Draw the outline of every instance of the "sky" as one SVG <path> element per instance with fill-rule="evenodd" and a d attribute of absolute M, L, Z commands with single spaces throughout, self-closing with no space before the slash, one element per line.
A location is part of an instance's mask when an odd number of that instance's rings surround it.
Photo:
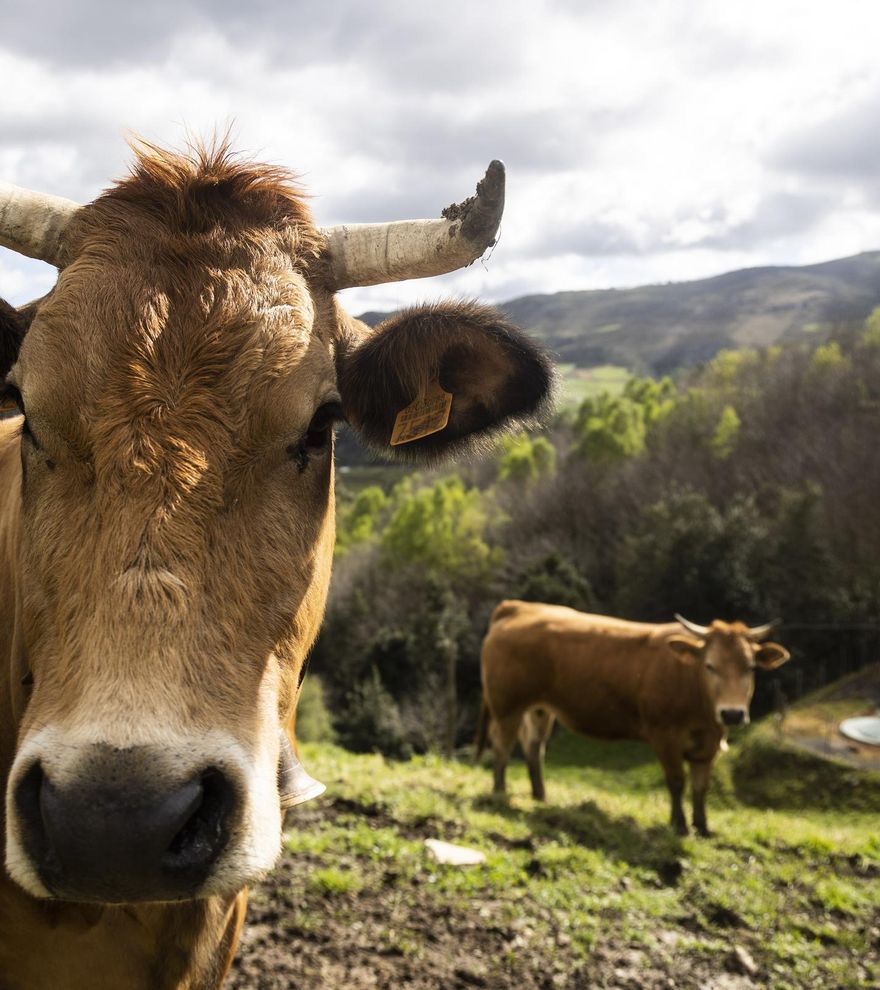
<path fill-rule="evenodd" d="M 0 179 L 86 202 L 126 171 L 132 133 L 173 148 L 232 125 L 236 147 L 252 157 L 292 168 L 301 176 L 319 224 L 438 216 L 442 206 L 470 195 L 490 159 L 502 158 L 508 169 L 507 205 L 498 244 L 490 257 L 447 277 L 344 291 L 341 299 L 352 313 L 450 296 L 500 301 L 527 294 L 687 280 L 754 265 L 811 263 L 880 248 L 880 4 L 873 0 L 453 0 L 421 4 L 411 0 L 159 0 L 136 5 L 110 0 L 0 1 Z M 47 291 L 55 270 L 0 249 L 0 294 L 18 304 Z"/>

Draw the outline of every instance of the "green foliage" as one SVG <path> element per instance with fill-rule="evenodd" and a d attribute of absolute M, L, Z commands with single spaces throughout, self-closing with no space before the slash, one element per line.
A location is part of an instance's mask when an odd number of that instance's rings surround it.
<path fill-rule="evenodd" d="M 673 382 L 668 376 L 658 380 L 645 377 L 633 377 L 626 384 L 623 390 L 623 395 L 637 404 L 642 410 L 645 423 L 649 425 L 655 422 L 671 410 L 676 400 L 677 391 Z"/>
<path fill-rule="evenodd" d="M 831 341 L 817 347 L 813 353 L 810 368 L 814 374 L 821 374 L 841 367 L 847 361 L 837 341 Z"/>
<path fill-rule="evenodd" d="M 596 600 L 588 581 L 572 562 L 560 553 L 554 552 L 529 563 L 514 583 L 511 597 L 527 601 L 543 602 L 564 605 L 583 611 L 589 611 L 595 608 Z"/>
<path fill-rule="evenodd" d="M 725 512 L 719 511 L 702 493 L 677 489 L 658 501 L 645 507 L 624 539 L 619 560 L 618 583 L 621 614 L 658 621 L 668 621 L 676 611 L 688 611 L 695 616 L 712 617 L 748 614 L 759 608 L 759 590 L 751 579 L 766 539 L 766 527 L 753 501 L 747 497 L 736 499 Z"/>
<path fill-rule="evenodd" d="M 741 421 L 734 407 L 728 404 L 723 408 L 711 440 L 711 448 L 716 457 L 722 460 L 727 459 L 734 451 L 741 425 Z"/>
<path fill-rule="evenodd" d="M 760 361 L 760 353 L 751 347 L 735 350 L 726 349 L 719 351 L 709 364 L 707 370 L 707 377 L 715 384 L 723 386 L 732 386 L 736 384 L 746 375 L 752 371 Z"/>
<path fill-rule="evenodd" d="M 863 344 L 872 348 L 880 348 L 880 307 L 876 307 L 865 321 L 864 329 L 861 338 Z"/>
<path fill-rule="evenodd" d="M 368 677 L 356 684 L 348 694 L 345 703 L 336 720 L 336 732 L 341 743 L 354 752 L 379 752 L 395 758 L 408 758 L 412 751 L 407 741 L 397 704 L 385 688 L 377 670 L 373 668 Z"/>
<path fill-rule="evenodd" d="M 388 502 L 388 498 L 379 486 L 372 485 L 361 490 L 347 509 L 339 514 L 337 522 L 336 550 L 337 554 L 343 553 L 354 545 L 370 540 L 374 535 L 377 519 Z"/>
<path fill-rule="evenodd" d="M 644 451 L 649 428 L 671 411 L 675 404 L 676 389 L 669 377 L 658 380 L 634 377 L 628 380 L 620 395 L 605 393 L 585 400 L 580 407 L 575 423 L 575 429 L 578 439 L 576 450 L 580 456 L 597 463 L 608 464 L 636 456 Z"/>
<path fill-rule="evenodd" d="M 381 542 L 383 554 L 391 564 L 405 563 L 423 568 L 430 574 L 454 580 L 460 578 L 481 579 L 500 561 L 501 551 L 490 547 L 484 538 L 492 510 L 491 498 L 475 488 L 466 489 L 460 478 L 452 476 L 438 481 L 432 486 L 415 490 L 405 484 L 397 492 L 397 505 L 382 536 Z"/>
<path fill-rule="evenodd" d="M 625 395 L 614 397 L 604 394 L 594 398 L 585 400 L 578 413 L 575 427 L 578 438 L 576 449 L 578 454 L 591 461 L 608 464 L 640 454 L 645 449 L 646 422 L 643 407 Z"/>
<path fill-rule="evenodd" d="M 322 682 L 315 674 L 305 678 L 301 689 L 297 706 L 296 725 L 297 740 L 304 742 L 333 742 L 335 738 L 331 718 L 325 702 Z"/>
<path fill-rule="evenodd" d="M 499 461 L 499 480 L 505 481 L 524 482 L 532 481 L 542 476 L 552 474 L 555 468 L 556 456 L 556 449 L 544 436 L 538 436 L 533 439 L 526 433 L 520 433 L 511 437 L 505 437 L 501 443 L 501 455 Z"/>

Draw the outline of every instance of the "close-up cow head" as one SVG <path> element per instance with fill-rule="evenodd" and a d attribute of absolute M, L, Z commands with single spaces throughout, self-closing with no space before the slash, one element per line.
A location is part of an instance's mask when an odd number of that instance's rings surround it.
<path fill-rule="evenodd" d="M 676 614 L 677 619 L 689 636 L 671 636 L 665 641 L 684 663 L 698 667 L 706 694 L 718 723 L 726 727 L 749 724 L 749 708 L 755 687 L 754 675 L 757 667 L 767 670 L 772 670 L 784 664 L 791 656 L 782 645 L 771 642 L 761 642 L 772 630 L 774 623 L 751 628 L 740 622 L 727 623 L 717 619 L 709 626 L 701 626 Z"/>
<path fill-rule="evenodd" d="M 541 412 L 551 388 L 552 369 L 542 352 L 497 312 L 470 303 L 417 307 L 371 328 L 344 313 L 335 290 L 448 272 L 477 259 L 495 237 L 503 203 L 503 167 L 494 162 L 474 197 L 443 219 L 318 229 L 290 175 L 231 157 L 225 148 L 182 156 L 143 146 L 129 176 L 86 207 L 8 186 L 0 188 L 0 244 L 59 266 L 58 282 L 48 295 L 20 311 L 0 310 L 0 347 L 6 402 L 17 414 L 0 425 L 0 468 L 4 476 L 2 524 L 13 536 L 15 585 L 4 606 L 15 637 L 12 712 L 18 735 L 6 793 L 6 861 L 11 876 L 31 895 L 102 903 L 171 900 L 237 891 L 271 867 L 280 849 L 282 807 L 278 772 L 306 658 L 322 620 L 334 543 L 333 424 L 345 418 L 374 450 L 425 462 L 476 445 L 495 430 Z M 398 414 L 412 406 L 410 442 L 390 445 Z"/>

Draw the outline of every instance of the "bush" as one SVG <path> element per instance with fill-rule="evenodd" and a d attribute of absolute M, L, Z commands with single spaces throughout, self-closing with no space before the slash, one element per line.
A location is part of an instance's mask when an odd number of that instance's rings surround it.
<path fill-rule="evenodd" d="M 342 745 L 354 752 L 367 753 L 377 751 L 394 758 L 407 759 L 412 755 L 412 749 L 406 737 L 399 710 L 393 698 L 383 685 L 378 672 L 374 667 L 367 678 L 359 683 L 348 693 L 344 707 L 335 720 L 335 726 L 338 738 Z"/>
<path fill-rule="evenodd" d="M 563 605 L 583 611 L 591 611 L 596 607 L 595 598 L 588 581 L 572 562 L 559 553 L 552 553 L 544 557 L 533 561 L 524 569 L 513 586 L 511 597 L 526 601 L 541 602 Z"/>
<path fill-rule="evenodd" d="M 319 677 L 313 674 L 305 678 L 300 692 L 296 717 L 296 737 L 299 742 L 333 742 L 335 738 L 331 718 L 325 703 L 323 685 Z"/>

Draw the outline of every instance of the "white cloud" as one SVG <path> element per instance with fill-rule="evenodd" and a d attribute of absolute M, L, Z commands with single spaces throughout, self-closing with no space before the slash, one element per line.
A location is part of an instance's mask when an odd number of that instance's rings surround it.
<path fill-rule="evenodd" d="M 522 293 L 694 278 L 745 265 L 805 262 L 880 247 L 880 189 L 873 165 L 880 126 L 880 69 L 876 57 L 880 7 L 856 0 L 810 5 L 797 0 L 627 0 L 611 3 L 448 0 L 442 7 L 392 2 L 296 3 L 183 0 L 139 7 L 136 21 L 105 0 L 85 0 L 75 8 L 58 0 L 54 14 L 43 5 L 7 12 L 0 52 L 0 177 L 76 198 L 91 197 L 125 168 L 128 129 L 165 144 L 180 145 L 187 129 L 201 135 L 234 119 L 240 147 L 303 173 L 319 223 L 437 214 L 445 204 L 468 195 L 491 157 L 503 157 L 509 168 L 508 204 L 499 245 L 489 262 L 441 279 L 346 292 L 350 309 L 383 308 L 448 292 L 500 300 Z M 47 270 L 0 252 L 0 292 L 17 302 L 45 288 Z"/>

